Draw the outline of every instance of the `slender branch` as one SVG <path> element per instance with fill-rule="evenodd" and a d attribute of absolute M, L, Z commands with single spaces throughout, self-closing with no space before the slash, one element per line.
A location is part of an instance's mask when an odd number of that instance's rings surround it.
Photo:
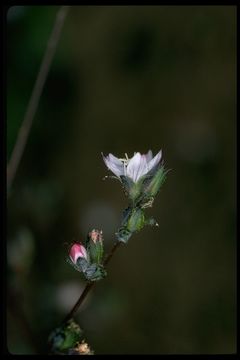
<path fill-rule="evenodd" d="M 109 253 L 106 257 L 103 263 L 104 266 L 106 266 L 109 262 L 113 255 L 117 249 L 122 243 L 123 242 L 117 241 L 113 246 Z"/>
<path fill-rule="evenodd" d="M 69 313 L 67 315 L 63 321 L 63 323 L 65 323 L 73 317 L 82 303 L 93 286 L 94 286 L 95 282 L 88 282 L 85 287 L 81 295 L 76 303 Z"/>
<path fill-rule="evenodd" d="M 66 323 L 69 320 L 75 315 L 78 310 L 80 306 L 83 302 L 89 292 L 94 286 L 97 283 L 95 282 L 88 282 L 85 287 L 83 291 L 78 300 L 71 310 L 67 315 L 63 321 L 62 324 Z M 109 253 L 106 257 L 103 263 L 104 266 L 106 266 L 109 262 L 117 249 L 122 243 L 119 241 L 117 241 L 113 246 Z"/>
<path fill-rule="evenodd" d="M 55 52 L 57 45 L 66 16 L 70 6 L 61 6 L 56 15 L 56 17 L 52 32 L 49 38 L 45 52 L 34 87 L 31 95 L 25 115 L 22 124 L 18 133 L 17 140 L 12 153 L 7 169 L 7 185 L 9 189 L 13 181 L 22 157 L 32 124 L 39 102 L 43 89 Z"/>

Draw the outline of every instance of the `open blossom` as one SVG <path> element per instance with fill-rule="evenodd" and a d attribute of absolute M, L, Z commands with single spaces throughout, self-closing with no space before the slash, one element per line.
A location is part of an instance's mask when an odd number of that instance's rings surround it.
<path fill-rule="evenodd" d="M 76 264 L 78 259 L 81 258 L 88 259 L 87 254 L 87 252 L 84 246 L 78 243 L 75 243 L 71 248 L 69 254 L 69 256 L 71 260 L 74 264 Z"/>
<path fill-rule="evenodd" d="M 129 159 L 126 153 L 126 158 L 123 159 L 115 157 L 111 152 L 107 157 L 103 156 L 103 159 L 107 167 L 118 177 L 125 176 L 131 179 L 136 184 L 140 178 L 148 173 L 159 164 L 162 156 L 162 152 L 161 150 L 153 157 L 151 149 L 147 154 L 141 154 L 138 152 L 135 153 L 133 157 Z"/>

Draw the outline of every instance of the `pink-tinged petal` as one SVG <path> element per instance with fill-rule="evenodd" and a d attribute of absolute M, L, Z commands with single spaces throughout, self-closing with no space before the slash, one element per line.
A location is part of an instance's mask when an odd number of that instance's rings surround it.
<path fill-rule="evenodd" d="M 141 155 L 138 151 L 137 153 L 134 153 L 134 155 L 130 160 L 127 166 L 127 173 L 126 171 L 127 176 L 131 178 L 134 182 L 136 182 L 136 178 L 138 170 L 141 160 Z"/>
<path fill-rule="evenodd" d="M 124 167 L 122 162 L 114 156 L 111 154 L 109 154 L 109 156 L 103 157 L 103 159 L 106 165 L 115 175 L 119 177 L 120 176 L 124 175 Z"/>
<path fill-rule="evenodd" d="M 145 173 L 147 172 L 147 164 L 145 156 L 141 156 L 141 155 L 138 151 L 131 159 L 128 164 L 127 167 L 127 176 L 131 178 L 134 182 L 137 182 L 140 177 Z"/>
<path fill-rule="evenodd" d="M 121 166 L 120 167 L 122 166 L 122 161 L 120 160 L 112 154 L 110 153 L 108 157 L 111 162 L 117 166 Z"/>
<path fill-rule="evenodd" d="M 87 260 L 87 252 L 84 246 L 80 244 L 73 244 L 71 248 L 69 254 L 69 256 L 73 263 L 76 264 L 79 257 L 84 258 Z"/>
<path fill-rule="evenodd" d="M 82 245 L 81 244 L 81 249 L 82 257 L 86 259 L 86 261 L 88 257 L 86 248 Z"/>
<path fill-rule="evenodd" d="M 146 155 L 145 154 L 146 158 L 146 159 L 148 163 L 152 160 L 153 156 L 152 152 L 150 149 Z"/>
<path fill-rule="evenodd" d="M 137 177 L 137 181 L 143 176 L 148 173 L 148 167 L 147 158 L 145 154 L 144 154 L 142 155 L 141 156 L 141 161 L 138 172 Z"/>
<path fill-rule="evenodd" d="M 160 161 L 162 156 L 162 150 L 160 150 L 156 155 L 148 164 L 148 171 L 152 170 Z"/>

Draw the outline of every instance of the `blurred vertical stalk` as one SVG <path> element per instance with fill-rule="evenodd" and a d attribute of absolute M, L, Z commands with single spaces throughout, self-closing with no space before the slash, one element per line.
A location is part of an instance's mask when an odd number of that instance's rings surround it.
<path fill-rule="evenodd" d="M 28 137 L 30 132 L 34 117 L 36 113 L 45 82 L 54 56 L 64 22 L 70 6 L 61 6 L 57 12 L 53 28 L 48 41 L 47 45 L 40 67 L 33 89 L 24 117 L 23 121 L 18 133 L 16 142 L 9 162 L 7 168 L 7 188 L 9 191 L 14 179 L 25 148 Z M 17 317 L 28 338 L 34 349 L 37 349 L 37 344 L 32 334 L 32 331 L 24 314 L 20 306 L 15 297 L 11 297 L 8 304 L 11 312 Z"/>
<path fill-rule="evenodd" d="M 27 108 L 22 124 L 19 130 L 17 138 L 9 163 L 7 167 L 7 188 L 10 188 L 14 179 L 20 162 L 22 157 L 32 124 L 35 115 L 38 107 L 39 102 L 47 76 L 49 72 L 50 68 L 56 49 L 64 22 L 70 6 L 61 6 L 57 12 L 54 25 L 50 36 L 47 45 L 37 77 Z"/>

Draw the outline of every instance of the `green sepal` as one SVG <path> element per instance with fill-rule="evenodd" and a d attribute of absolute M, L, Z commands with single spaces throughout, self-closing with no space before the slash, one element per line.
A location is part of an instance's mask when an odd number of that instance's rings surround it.
<path fill-rule="evenodd" d="M 80 272 L 84 272 L 87 268 L 89 265 L 89 261 L 84 258 L 78 258 L 77 262 L 78 263 L 74 264 L 71 259 L 67 258 L 66 261 L 78 271 Z"/>
<path fill-rule="evenodd" d="M 127 243 L 131 236 L 132 236 L 132 232 L 131 232 L 127 229 L 125 227 L 121 227 L 116 234 L 116 236 L 118 240 L 119 241 L 125 243 Z"/>
<path fill-rule="evenodd" d="M 124 210 L 122 223 L 120 228 L 116 234 L 118 240 L 122 242 L 127 243 L 129 239 L 134 232 L 139 231 L 144 227 L 145 223 L 145 218 L 144 211 L 140 208 L 133 208 L 129 207 L 125 211 Z"/>
<path fill-rule="evenodd" d="M 84 275 L 88 281 L 97 281 L 102 279 L 106 277 L 107 275 L 107 273 L 103 265 L 94 263 L 90 265 L 89 265 L 85 272 L 84 271 Z"/>
<path fill-rule="evenodd" d="M 127 176 L 123 175 L 121 177 L 120 175 L 121 182 L 125 191 L 128 197 L 129 195 L 129 194 L 131 190 L 131 189 L 134 185 L 134 183 L 132 179 Z"/>
<path fill-rule="evenodd" d="M 167 172 L 164 167 L 165 166 L 161 166 L 155 173 L 151 179 L 151 180 L 147 182 L 144 186 L 144 191 L 143 189 L 146 198 L 151 198 L 156 196 L 164 182 L 166 178 L 166 174 Z"/>
<path fill-rule="evenodd" d="M 126 176 L 120 176 L 123 187 L 130 201 L 132 207 L 134 207 L 139 201 L 139 200 L 142 196 L 143 184 L 147 176 L 142 176 L 136 184 L 131 178 L 130 178 Z"/>
<path fill-rule="evenodd" d="M 78 270 L 84 273 L 88 267 L 89 266 L 89 262 L 84 258 L 79 257 L 77 260 L 77 267 L 80 269 Z"/>
<path fill-rule="evenodd" d="M 102 262 L 103 254 L 104 250 L 103 249 L 103 245 L 102 241 L 98 241 L 95 243 L 91 240 L 90 240 L 87 247 L 88 253 L 89 253 L 91 262 L 99 264 Z"/>

